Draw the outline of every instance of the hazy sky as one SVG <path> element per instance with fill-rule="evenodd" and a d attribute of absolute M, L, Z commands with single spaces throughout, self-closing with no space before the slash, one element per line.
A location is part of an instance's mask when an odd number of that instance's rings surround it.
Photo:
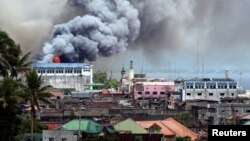
<path fill-rule="evenodd" d="M 97 61 L 93 62 L 95 69 L 98 69 L 116 72 L 120 71 L 123 65 L 128 69 L 130 59 L 134 61 L 136 72 L 163 72 L 172 69 L 183 69 L 191 71 L 199 69 L 201 72 L 203 64 L 205 70 L 212 69 L 216 69 L 223 70 L 227 68 L 234 70 L 245 70 L 249 69 L 250 35 L 250 20 L 249 16 L 250 10 L 250 0 L 134 0 L 130 3 L 139 11 L 140 29 L 140 34 L 135 42 L 129 45 L 128 49 L 122 53 L 116 54 L 110 57 L 98 57 Z M 41 51 L 44 42 L 49 41 L 52 35 L 52 30 L 54 25 L 66 22 L 74 17 L 85 12 L 79 12 L 79 9 L 68 6 L 67 0 L 0 0 L 0 29 L 7 31 L 16 41 L 22 45 L 24 52 L 30 51 L 37 52 Z M 199 60 L 197 62 L 197 47 L 198 49 L 198 56 Z M 71 1 L 78 1 L 76 0 L 68 0 Z"/>

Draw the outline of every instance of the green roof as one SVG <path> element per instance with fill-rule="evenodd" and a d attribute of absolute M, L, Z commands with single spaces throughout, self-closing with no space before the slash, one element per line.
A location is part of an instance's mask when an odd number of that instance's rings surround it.
<path fill-rule="evenodd" d="M 250 121 L 248 121 L 243 124 L 244 125 L 250 125 Z"/>
<path fill-rule="evenodd" d="M 114 127 L 116 131 L 129 131 L 134 134 L 143 134 L 147 133 L 146 129 L 143 128 L 138 125 L 135 121 L 130 118 L 127 119 L 116 124 Z"/>
<path fill-rule="evenodd" d="M 64 124 L 60 129 L 67 130 L 72 130 L 74 131 L 79 130 L 79 124 L 80 126 L 80 130 L 83 131 L 87 133 L 99 133 L 103 131 L 103 126 L 91 120 L 85 119 L 81 119 L 80 121 L 76 119 L 75 119 L 73 120 L 72 120 Z"/>
<path fill-rule="evenodd" d="M 89 84 L 85 84 L 85 86 L 104 86 L 104 84 L 102 83 L 93 83 Z"/>

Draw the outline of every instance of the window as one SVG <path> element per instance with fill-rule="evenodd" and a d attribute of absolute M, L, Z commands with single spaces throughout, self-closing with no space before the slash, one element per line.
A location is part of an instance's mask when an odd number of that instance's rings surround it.
<path fill-rule="evenodd" d="M 229 89 L 236 89 L 237 85 L 237 82 L 230 82 L 229 85 Z"/>
<path fill-rule="evenodd" d="M 216 89 L 216 83 L 214 82 L 207 82 L 206 84 L 206 88 L 209 89 Z"/>
<path fill-rule="evenodd" d="M 197 93 L 198 96 L 201 96 L 203 94 L 201 93 Z"/>
<path fill-rule="evenodd" d="M 231 93 L 232 96 L 234 96 L 234 93 Z"/>
<path fill-rule="evenodd" d="M 154 91 L 153 94 L 156 95 L 157 93 L 157 91 Z"/>
<path fill-rule="evenodd" d="M 74 73 L 81 73 L 81 68 L 74 68 Z"/>
<path fill-rule="evenodd" d="M 73 72 L 73 68 L 68 67 L 70 68 L 65 68 L 65 73 L 72 73 Z"/>
<path fill-rule="evenodd" d="M 224 93 L 220 93 L 220 96 L 224 96 L 225 94 Z"/>
<path fill-rule="evenodd" d="M 149 95 L 151 93 L 148 91 L 146 91 L 145 94 Z"/>
<path fill-rule="evenodd" d="M 218 82 L 218 89 L 227 89 L 227 82 Z"/>
<path fill-rule="evenodd" d="M 192 93 L 187 93 L 187 96 L 190 96 L 191 94 Z"/>
<path fill-rule="evenodd" d="M 163 95 L 166 93 L 162 91 L 161 90 L 160 94 Z"/>
<path fill-rule="evenodd" d="M 246 110 L 247 113 L 250 113 L 250 110 Z"/>
<path fill-rule="evenodd" d="M 62 138 L 62 141 L 67 141 L 67 138 Z"/>
<path fill-rule="evenodd" d="M 187 82 L 186 84 L 186 88 L 189 89 L 193 89 L 193 82 Z"/>
<path fill-rule="evenodd" d="M 222 113 L 226 112 L 224 111 L 226 110 L 221 110 Z"/>
<path fill-rule="evenodd" d="M 137 93 L 141 95 L 142 93 L 143 92 L 139 92 Z"/>
<path fill-rule="evenodd" d="M 209 96 L 213 96 L 213 93 L 209 93 Z"/>
<path fill-rule="evenodd" d="M 54 138 L 49 138 L 49 141 L 54 141 Z"/>
<path fill-rule="evenodd" d="M 204 82 L 196 82 L 195 84 L 195 88 L 198 89 L 204 89 L 204 85 L 205 87 Z"/>

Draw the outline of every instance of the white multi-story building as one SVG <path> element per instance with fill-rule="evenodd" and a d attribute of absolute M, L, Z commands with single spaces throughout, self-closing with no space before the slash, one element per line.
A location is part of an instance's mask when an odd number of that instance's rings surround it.
<path fill-rule="evenodd" d="M 182 99 L 183 101 L 188 100 L 205 100 L 218 101 L 218 102 L 225 97 L 235 97 L 239 94 L 237 92 L 238 84 L 235 80 L 228 78 L 213 78 L 215 79 L 209 78 L 205 78 L 201 79 L 194 79 L 188 80 L 184 82 L 184 88 L 182 94 Z"/>
<path fill-rule="evenodd" d="M 92 65 L 81 63 L 34 63 L 36 64 L 32 64 L 32 68 L 36 70 L 38 70 L 37 71 L 39 75 L 41 74 L 45 84 L 47 85 L 51 85 L 55 88 L 64 89 L 73 89 L 76 91 L 84 91 L 84 85 L 87 84 L 92 83 L 93 76 L 93 72 Z"/>

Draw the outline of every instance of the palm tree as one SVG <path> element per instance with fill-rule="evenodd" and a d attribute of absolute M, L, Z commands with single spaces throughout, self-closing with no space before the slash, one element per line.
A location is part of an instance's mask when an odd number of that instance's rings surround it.
<path fill-rule="evenodd" d="M 31 118 L 32 120 L 31 135 L 33 139 L 33 128 L 34 120 L 36 116 L 35 115 L 35 107 L 37 107 L 38 111 L 39 112 L 40 112 L 40 108 L 39 106 L 38 99 L 43 100 L 46 98 L 51 96 L 51 92 L 50 94 L 48 90 L 52 87 L 47 85 L 45 86 L 42 85 L 42 77 L 37 74 L 36 70 L 33 69 L 28 72 L 27 71 L 26 78 L 26 84 L 25 89 L 27 94 L 26 96 L 26 100 L 29 100 L 31 105 Z"/>
<path fill-rule="evenodd" d="M 29 100 L 31 104 L 31 112 L 33 112 L 33 117 L 35 117 L 34 113 L 35 109 L 35 105 L 38 109 L 39 112 L 40 110 L 38 102 L 38 99 L 42 100 L 46 100 L 44 99 L 47 98 L 51 96 L 51 94 L 49 91 L 49 89 L 53 88 L 49 85 L 43 86 L 42 82 L 43 83 L 41 75 L 39 76 L 36 71 L 36 70 L 33 69 L 26 73 L 26 84 L 25 89 L 28 95 L 26 96 L 26 100 Z"/>
<path fill-rule="evenodd" d="M 10 66 L 11 65 L 19 59 L 17 59 L 21 53 L 20 45 L 18 45 L 14 42 L 15 41 L 11 39 L 6 32 L 0 31 L 0 56 L 9 62 Z"/>
<path fill-rule="evenodd" d="M 16 81 L 9 77 L 5 77 L 0 83 L 0 128 L 0 140 L 12 141 L 16 141 L 14 137 L 18 135 L 18 131 L 20 127 L 21 123 L 21 119 L 17 116 L 18 113 L 20 108 L 19 107 L 20 104 L 23 100 L 21 96 L 24 92 L 23 89 L 22 84 Z"/>
<path fill-rule="evenodd" d="M 29 55 L 32 53 L 30 52 L 29 52 L 23 56 L 18 58 L 18 60 L 16 60 L 16 61 L 12 66 L 10 72 L 11 72 L 10 76 L 14 78 L 18 78 L 18 74 L 21 73 L 25 72 L 30 69 L 31 62 L 29 60 Z"/>
<path fill-rule="evenodd" d="M 9 76 L 17 78 L 19 73 L 23 71 L 23 70 L 27 70 L 27 69 L 31 63 L 28 58 L 30 54 L 30 52 L 29 52 L 22 57 L 21 56 L 22 52 L 19 44 L 18 46 L 8 35 L 8 34 L 2 31 L 0 31 L 0 74 L 4 77 L 5 77 Z"/>

